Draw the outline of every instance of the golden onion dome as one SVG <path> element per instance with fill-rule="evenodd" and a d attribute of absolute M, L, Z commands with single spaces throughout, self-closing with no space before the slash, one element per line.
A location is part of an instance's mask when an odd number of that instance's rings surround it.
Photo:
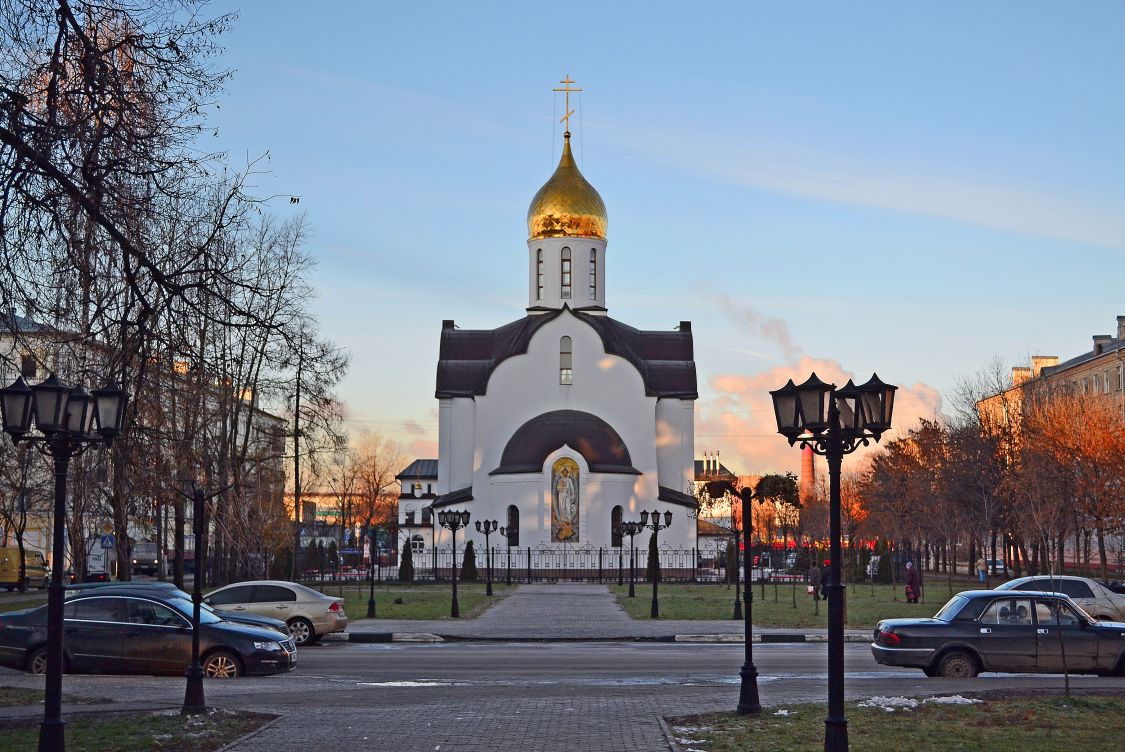
<path fill-rule="evenodd" d="M 594 237 L 605 240 L 608 219 L 604 202 L 592 185 L 582 176 L 574 160 L 570 146 L 570 133 L 566 131 L 560 161 L 554 173 L 535 195 L 530 205 L 527 216 L 528 230 L 530 239 L 557 237 Z"/>

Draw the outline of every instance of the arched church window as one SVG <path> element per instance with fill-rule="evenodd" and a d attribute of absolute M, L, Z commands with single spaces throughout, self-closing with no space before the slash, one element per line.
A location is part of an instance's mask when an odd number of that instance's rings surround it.
<path fill-rule="evenodd" d="M 623 533 L 622 529 L 623 515 L 623 510 L 622 506 L 618 505 L 611 510 L 611 545 L 614 547 L 621 547 L 623 544 Z"/>
<path fill-rule="evenodd" d="M 572 280 L 572 264 L 571 249 L 568 247 L 563 247 L 561 253 L 561 292 L 560 297 L 566 299 L 571 298 Z"/>
<path fill-rule="evenodd" d="M 594 300 L 597 296 L 597 250 L 592 247 L 590 251 L 589 274 L 589 299 Z"/>
<path fill-rule="evenodd" d="M 537 249 L 537 291 L 536 300 L 543 300 L 544 282 L 544 257 L 542 249 Z"/>
<path fill-rule="evenodd" d="M 519 509 L 514 505 L 509 505 L 507 509 L 507 538 L 509 546 L 519 547 Z"/>
<path fill-rule="evenodd" d="M 560 384 L 565 385 L 570 385 L 573 383 L 572 358 L 572 342 L 570 336 L 563 336 L 560 342 Z"/>

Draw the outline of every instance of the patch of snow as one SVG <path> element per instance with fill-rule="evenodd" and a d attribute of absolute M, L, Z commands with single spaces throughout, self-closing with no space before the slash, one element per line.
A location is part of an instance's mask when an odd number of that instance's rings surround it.
<path fill-rule="evenodd" d="M 919 702 L 913 699 L 904 697 L 889 697 L 877 696 L 858 703 L 858 707 L 865 707 L 880 708 L 887 712 L 894 712 L 898 709 L 910 710 L 918 707 Z"/>
<path fill-rule="evenodd" d="M 960 695 L 953 696 L 933 697 L 923 700 L 923 704 L 968 705 L 982 703 L 983 700 L 972 698 L 966 698 Z"/>
<path fill-rule="evenodd" d="M 778 709 L 773 715 L 778 716 L 787 717 L 791 715 L 795 715 L 790 710 L 786 709 Z"/>

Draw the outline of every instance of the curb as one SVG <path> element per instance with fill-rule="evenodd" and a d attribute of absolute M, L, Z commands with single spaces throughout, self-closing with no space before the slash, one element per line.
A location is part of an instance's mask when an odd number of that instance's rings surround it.
<path fill-rule="evenodd" d="M 658 723 L 668 745 L 670 752 L 682 752 L 681 748 L 667 723 L 663 717 L 658 715 L 657 718 Z"/>
<path fill-rule="evenodd" d="M 287 716 L 283 715 L 276 715 L 275 717 L 256 729 L 255 729 L 225 745 L 214 752 L 229 752 L 239 745 L 271 727 Z"/>
<path fill-rule="evenodd" d="M 501 643 L 567 643 L 590 642 L 665 642 L 711 644 L 744 644 L 744 635 L 739 633 L 658 635 L 654 636 L 624 635 L 601 637 L 493 637 L 478 635 L 461 635 L 412 632 L 350 632 L 336 635 L 334 641 L 365 644 L 386 643 L 496 642 Z M 826 643 L 827 635 L 799 633 L 755 633 L 752 638 L 753 643 L 775 644 L 792 643 Z M 866 635 L 849 635 L 845 634 L 844 643 L 867 643 L 871 639 Z"/>

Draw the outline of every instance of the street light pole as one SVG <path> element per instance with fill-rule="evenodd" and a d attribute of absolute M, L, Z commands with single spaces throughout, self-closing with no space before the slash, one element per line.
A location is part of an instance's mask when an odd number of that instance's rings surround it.
<path fill-rule="evenodd" d="M 661 574 L 659 564 L 659 550 L 657 542 L 659 531 L 670 527 L 672 516 L 672 511 L 664 511 L 664 524 L 660 524 L 660 514 L 655 508 L 651 515 L 651 523 L 649 522 L 650 516 L 649 512 L 642 510 L 640 514 L 640 529 L 649 529 L 653 530 L 654 546 L 657 552 L 657 565 L 653 575 L 653 591 L 650 612 L 650 618 L 655 619 L 659 618 L 658 583 Z"/>
<path fill-rule="evenodd" d="M 460 618 L 457 590 L 456 534 L 457 530 L 468 527 L 470 519 L 470 511 L 464 510 L 462 511 L 442 511 L 438 513 L 438 519 L 441 526 L 451 531 L 452 535 L 452 587 L 451 618 Z"/>
<path fill-rule="evenodd" d="M 192 494 L 193 506 L 193 528 L 195 551 L 195 574 L 193 578 L 192 641 L 192 655 L 191 662 L 186 672 L 186 683 L 184 700 L 181 710 L 182 715 L 195 715 L 207 713 L 203 680 L 204 674 L 200 661 L 200 614 L 202 598 L 202 582 L 204 575 L 205 534 L 206 534 L 204 489 L 193 484 Z"/>
<path fill-rule="evenodd" d="M 4 430 L 15 444 L 25 440 L 54 461 L 54 507 L 51 576 L 48 592 L 47 651 L 43 721 L 40 725 L 39 752 L 63 752 L 65 747 L 62 716 L 63 630 L 66 485 L 70 459 L 83 453 L 93 446 L 108 447 L 120 431 L 129 396 L 117 385 L 108 385 L 91 393 L 80 387 L 68 387 L 52 374 L 46 379 L 30 389 L 22 377 L 0 391 L 0 416 Z M 33 420 L 42 435 L 28 436 Z"/>
<path fill-rule="evenodd" d="M 374 590 L 375 584 L 375 569 L 377 552 L 376 549 L 376 533 L 377 529 L 373 519 L 368 518 L 369 569 L 369 595 L 367 613 L 367 618 L 376 618 L 376 603 Z"/>
<path fill-rule="evenodd" d="M 493 596 L 492 559 L 492 554 L 489 539 L 490 534 L 497 530 L 498 521 L 494 520 L 476 521 L 475 526 L 478 533 L 484 533 L 486 540 L 486 594 L 489 598 Z"/>
<path fill-rule="evenodd" d="M 848 734 L 844 706 L 844 586 L 841 581 L 842 552 L 840 513 L 840 476 L 843 456 L 880 438 L 891 425 L 895 387 L 882 383 L 874 373 L 869 382 L 857 387 L 850 379 L 842 389 L 823 382 L 814 373 L 799 387 L 790 380 L 780 389 L 771 392 L 779 432 L 793 445 L 798 444 L 826 457 L 830 479 L 830 554 L 828 596 L 828 715 L 825 720 L 825 752 L 848 752 Z"/>
<path fill-rule="evenodd" d="M 752 638 L 752 586 L 750 574 L 752 567 L 752 554 L 750 540 L 751 500 L 754 492 L 748 487 L 742 489 L 740 493 L 742 504 L 743 568 L 745 572 L 743 577 L 745 610 L 744 629 L 744 662 L 740 670 L 740 691 L 737 712 L 741 714 L 753 714 L 761 711 L 757 682 L 758 672 L 753 661 Z"/>
<path fill-rule="evenodd" d="M 634 536 L 641 531 L 640 522 L 622 522 L 622 532 L 630 537 L 630 557 L 629 586 L 628 597 L 632 598 L 635 597 L 635 589 L 634 585 L 635 575 L 635 545 Z"/>

